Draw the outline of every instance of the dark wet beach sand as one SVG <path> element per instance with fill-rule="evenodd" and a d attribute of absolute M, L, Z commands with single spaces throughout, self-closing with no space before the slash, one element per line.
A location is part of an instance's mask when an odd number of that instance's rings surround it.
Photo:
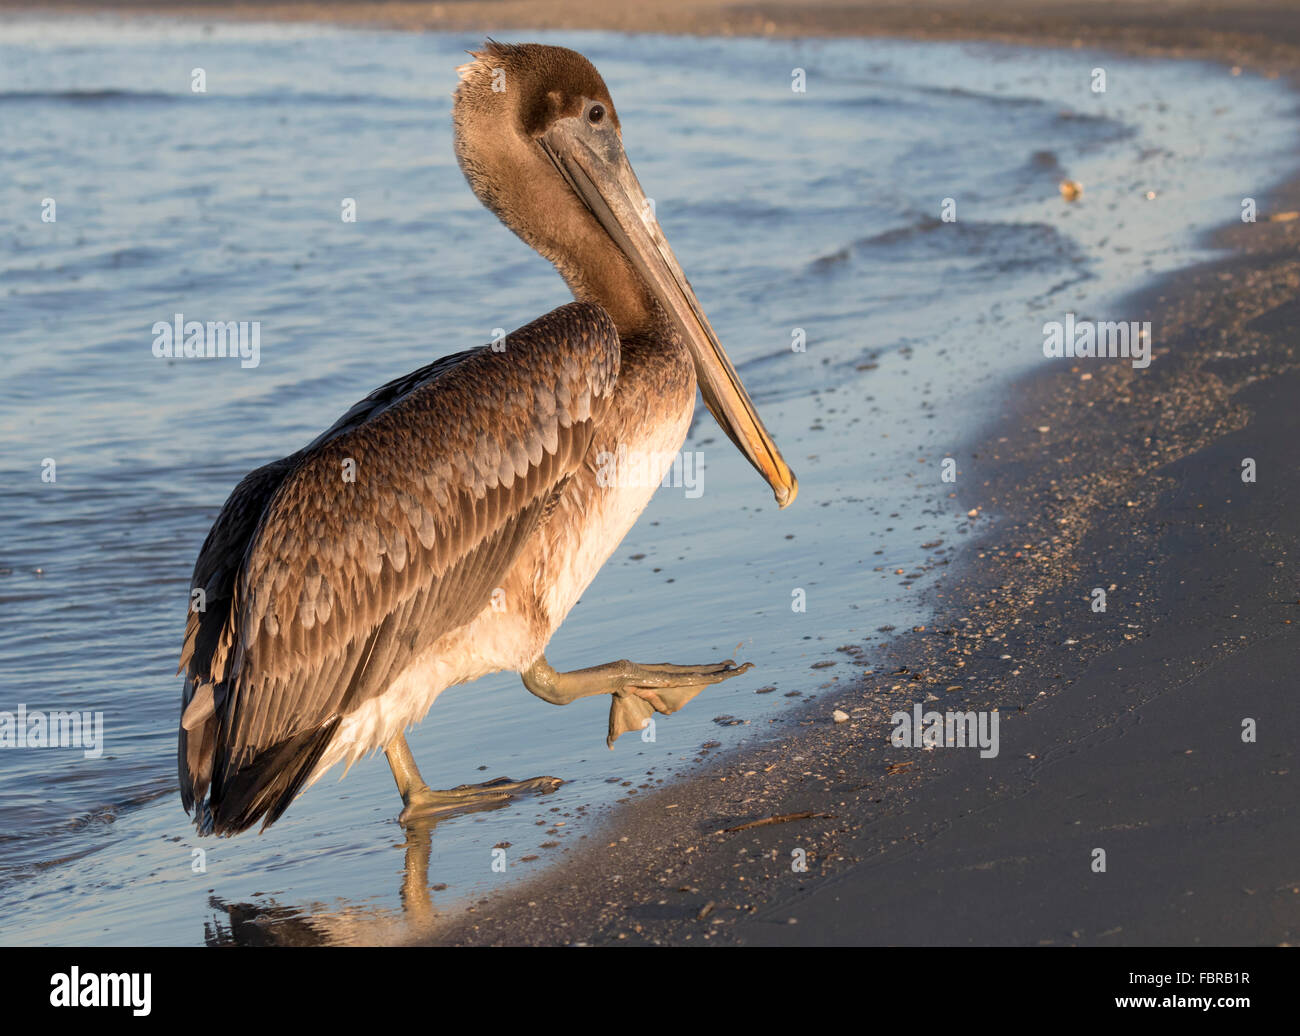
<path fill-rule="evenodd" d="M 1260 223 L 1229 225 L 1219 234 L 1231 257 L 1173 275 L 1119 309 L 1153 324 L 1157 358 L 1146 371 L 1115 361 L 1061 361 L 1024 382 L 998 423 L 959 453 L 961 505 L 997 519 L 930 595 L 937 621 L 891 640 L 884 654 L 846 644 L 836 672 L 869 661 L 870 673 L 783 715 L 784 736 L 738 750 L 665 789 L 640 795 L 535 880 L 446 919 L 435 938 L 446 943 L 742 942 L 752 944 L 1287 944 L 1300 938 L 1300 826 L 1296 822 L 1296 660 L 1300 655 L 1300 483 L 1296 482 L 1300 395 L 1300 220 L 1270 221 L 1268 215 L 1300 209 L 1300 177 L 1261 201 Z M 816 35 L 888 34 L 1111 45 L 1128 51 L 1213 58 L 1290 78 L 1300 67 L 1300 12 L 1279 4 L 1238 2 L 949 4 L 943 3 L 754 4 L 676 3 L 625 9 L 511 1 L 498 4 L 268 4 L 255 17 L 320 18 L 410 28 L 602 28 L 674 32 Z M 1001 754 L 991 761 L 971 751 L 901 752 L 888 744 L 888 715 L 919 700 L 928 708 L 999 709 Z M 141 4 L 111 7 L 249 17 L 247 5 Z M 1105 615 L 1089 610 L 1088 591 L 1111 586 Z M 1258 743 L 1241 742 L 1242 719 L 1257 721 Z M 1254 458 L 1259 480 L 1242 483 L 1242 458 Z M 1106 849 L 1107 872 L 1091 872 L 1093 849 Z M 794 849 L 807 853 L 807 872 L 791 872 Z M 767 818 L 801 818 L 728 831 Z"/>

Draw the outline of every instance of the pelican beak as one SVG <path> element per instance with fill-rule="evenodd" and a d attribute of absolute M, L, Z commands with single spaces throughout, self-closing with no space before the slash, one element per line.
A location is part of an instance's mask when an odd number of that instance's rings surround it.
<path fill-rule="evenodd" d="M 642 278 L 689 347 L 703 399 L 725 433 L 771 487 L 781 509 L 793 502 L 798 490 L 797 481 L 765 427 L 659 227 L 652 208 L 629 164 L 614 126 L 591 127 L 582 116 L 558 119 L 537 139 L 546 154 Z"/>

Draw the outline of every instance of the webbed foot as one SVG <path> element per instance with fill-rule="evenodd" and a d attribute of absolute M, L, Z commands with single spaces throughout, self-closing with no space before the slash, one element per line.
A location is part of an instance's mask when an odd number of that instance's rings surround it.
<path fill-rule="evenodd" d="M 623 733 L 642 730 L 655 712 L 668 715 L 678 711 L 706 687 L 743 673 L 753 667 L 750 662 L 737 667 L 732 659 L 719 663 L 696 666 L 664 663 L 656 664 L 614 663 L 628 667 L 622 688 L 613 692 L 606 745 L 612 750 L 614 743 Z"/>

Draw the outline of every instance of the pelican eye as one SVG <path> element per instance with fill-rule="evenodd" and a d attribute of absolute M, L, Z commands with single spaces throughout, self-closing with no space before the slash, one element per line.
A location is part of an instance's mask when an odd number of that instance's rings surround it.
<path fill-rule="evenodd" d="M 591 124 L 596 125 L 602 122 L 605 114 L 605 109 L 601 104 L 597 103 L 592 105 L 588 112 L 588 119 Z"/>

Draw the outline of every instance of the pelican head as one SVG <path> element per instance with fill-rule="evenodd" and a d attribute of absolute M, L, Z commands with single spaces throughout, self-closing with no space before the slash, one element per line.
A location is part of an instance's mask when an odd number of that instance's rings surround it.
<path fill-rule="evenodd" d="M 585 57 L 569 49 L 535 44 L 504 45 L 491 40 L 458 70 L 461 78 L 453 109 L 456 155 L 476 197 L 527 243 L 556 266 L 578 300 L 598 303 L 608 311 L 623 336 L 655 333 L 666 320 L 689 348 L 704 401 L 730 439 L 770 485 L 782 509 L 797 495 L 797 481 L 767 431 L 670 248 L 623 149 L 619 116 L 601 75 Z"/>

